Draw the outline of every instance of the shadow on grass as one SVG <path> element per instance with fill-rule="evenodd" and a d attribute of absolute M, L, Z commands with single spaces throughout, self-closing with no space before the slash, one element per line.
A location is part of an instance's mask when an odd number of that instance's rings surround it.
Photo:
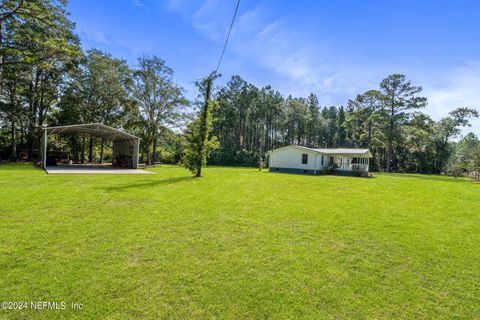
<path fill-rule="evenodd" d="M 136 181 L 131 183 L 114 186 L 104 188 L 109 191 L 122 191 L 135 188 L 145 188 L 170 185 L 186 181 L 190 181 L 192 182 L 198 180 L 193 177 L 190 176 L 186 177 L 177 177 L 158 180 L 148 180 Z"/>

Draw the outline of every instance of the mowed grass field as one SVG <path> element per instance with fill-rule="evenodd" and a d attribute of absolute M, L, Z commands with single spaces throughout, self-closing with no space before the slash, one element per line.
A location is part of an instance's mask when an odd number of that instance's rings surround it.
<path fill-rule="evenodd" d="M 333 176 L 313 176 L 269 173 L 247 168 L 207 168 L 203 178 L 192 178 L 189 172 L 178 166 L 159 166 L 152 175 L 49 175 L 29 165 L 0 165 L 0 301 L 50 301 L 67 303 L 67 310 L 0 310 L 0 319 L 134 319 L 268 319 L 411 318 L 480 319 L 480 186 L 467 180 L 439 176 L 396 174 L 377 174 L 370 179 Z M 83 310 L 70 310 L 70 302 L 83 304 Z"/>

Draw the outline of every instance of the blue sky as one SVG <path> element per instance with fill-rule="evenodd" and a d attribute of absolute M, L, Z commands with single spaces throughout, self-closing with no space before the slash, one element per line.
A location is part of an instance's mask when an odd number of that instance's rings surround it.
<path fill-rule="evenodd" d="M 440 118 L 456 107 L 471 107 L 480 109 L 480 0 L 397 0 L 320 0 L 314 1 L 242 0 L 229 45 L 220 70 L 223 76 L 219 83 L 224 83 L 235 73 L 259 87 L 270 84 L 284 95 L 306 96 L 311 92 L 316 93 L 322 105 L 343 105 L 357 94 L 376 87 L 385 76 L 392 73 L 404 73 L 414 84 L 422 85 L 429 104 L 426 110 L 435 120 Z M 137 57 L 143 54 L 154 54 L 163 58 L 174 69 L 177 82 L 186 89 L 188 97 L 196 97 L 193 82 L 213 71 L 218 60 L 235 5 L 237 0 L 118 0 L 114 1 L 82 0 L 70 0 L 68 8 L 84 47 L 104 50 L 135 65 Z M 480 121 L 475 119 L 472 130 L 480 135 Z"/>

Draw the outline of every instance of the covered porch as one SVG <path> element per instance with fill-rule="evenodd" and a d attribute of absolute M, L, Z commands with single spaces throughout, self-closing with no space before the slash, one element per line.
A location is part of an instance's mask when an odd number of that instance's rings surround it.
<path fill-rule="evenodd" d="M 336 173 L 339 174 L 351 175 L 364 176 L 368 176 L 369 168 L 369 161 L 372 156 L 371 152 L 367 149 L 333 149 L 329 153 L 330 159 L 329 164 L 333 166 Z"/>
<path fill-rule="evenodd" d="M 365 157 L 352 157 L 338 156 L 333 157 L 335 158 L 334 162 L 336 166 L 336 170 L 355 171 L 367 171 L 368 173 L 369 167 L 369 158 Z"/>

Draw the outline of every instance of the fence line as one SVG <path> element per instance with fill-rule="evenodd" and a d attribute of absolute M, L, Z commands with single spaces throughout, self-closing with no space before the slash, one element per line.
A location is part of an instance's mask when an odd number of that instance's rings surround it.
<path fill-rule="evenodd" d="M 480 172 L 478 171 L 473 171 L 475 172 L 471 172 L 467 173 L 467 177 L 468 177 L 475 180 L 480 180 Z"/>

